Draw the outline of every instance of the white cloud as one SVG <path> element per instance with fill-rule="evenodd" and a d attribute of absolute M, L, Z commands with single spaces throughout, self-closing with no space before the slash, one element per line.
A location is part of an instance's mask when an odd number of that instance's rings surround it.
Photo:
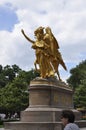
<path fill-rule="evenodd" d="M 50 26 L 54 34 L 58 41 L 60 46 L 60 50 L 66 63 L 67 64 L 71 62 L 71 65 L 74 61 L 75 65 L 79 63 L 80 61 L 84 60 L 86 53 L 86 22 L 85 24 L 86 18 L 86 7 L 85 9 L 86 1 L 84 0 L 59 0 L 61 1 L 53 0 L 42 0 L 44 1 L 36 0 L 28 0 L 30 1 L 24 0 L 25 1 L 17 0 L 0 0 L 0 4 L 3 5 L 7 3 L 11 3 L 11 8 L 14 8 L 18 18 L 19 22 L 20 23 L 15 24 L 15 25 L 12 32 L 4 31 L 0 31 L 0 57 L 0 63 L 5 65 L 6 64 L 17 64 L 24 69 L 31 68 L 32 68 L 33 62 L 35 58 L 34 50 L 31 49 L 31 44 L 23 37 L 21 33 L 21 31 L 22 27 L 30 38 L 34 39 L 34 30 L 39 26 Z"/>

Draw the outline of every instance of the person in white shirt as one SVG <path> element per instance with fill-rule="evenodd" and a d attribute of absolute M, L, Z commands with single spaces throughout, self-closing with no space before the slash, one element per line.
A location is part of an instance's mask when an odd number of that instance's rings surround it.
<path fill-rule="evenodd" d="M 63 110 L 61 115 L 61 119 L 62 123 L 64 126 L 64 130 L 80 130 L 78 126 L 74 123 L 75 119 L 75 115 L 74 115 L 73 111 L 69 110 Z"/>

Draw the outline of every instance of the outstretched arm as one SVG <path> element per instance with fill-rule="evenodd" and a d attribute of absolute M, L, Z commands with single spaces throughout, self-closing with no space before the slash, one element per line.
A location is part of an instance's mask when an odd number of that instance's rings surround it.
<path fill-rule="evenodd" d="M 36 42 L 32 40 L 28 37 L 27 36 L 22 28 L 21 31 L 24 36 L 29 42 L 33 43 Z"/>

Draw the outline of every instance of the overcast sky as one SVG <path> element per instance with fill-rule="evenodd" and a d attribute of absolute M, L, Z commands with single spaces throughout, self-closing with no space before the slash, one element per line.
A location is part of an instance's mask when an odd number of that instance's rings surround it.
<path fill-rule="evenodd" d="M 50 26 L 54 35 L 58 41 L 59 43 L 60 49 L 59 51 L 61 52 L 63 59 L 64 60 L 68 70 L 67 72 L 61 67 L 59 67 L 60 74 L 62 79 L 65 81 L 70 75 L 69 70 L 79 64 L 81 61 L 86 59 L 86 0 L 0 0 L 0 64 L 4 66 L 7 65 L 11 65 L 15 64 L 17 65 L 24 70 L 29 70 L 33 68 L 34 68 L 34 66 L 35 54 L 33 49 L 31 49 L 31 43 L 30 43 L 25 39 L 21 33 L 21 29 L 23 28 L 28 36 L 34 40 L 34 30 L 40 26 L 41 26 L 45 27 Z"/>

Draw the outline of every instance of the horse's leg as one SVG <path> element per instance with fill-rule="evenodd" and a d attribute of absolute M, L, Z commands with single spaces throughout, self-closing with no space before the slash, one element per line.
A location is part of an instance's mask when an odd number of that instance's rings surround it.
<path fill-rule="evenodd" d="M 34 63 L 35 69 L 37 72 L 40 72 L 40 70 L 41 69 L 37 68 L 37 63 L 39 66 L 37 59 L 36 59 Z"/>
<path fill-rule="evenodd" d="M 37 65 L 37 60 L 35 60 L 34 65 L 36 70 L 37 70 L 37 66 L 36 63 Z"/>
<path fill-rule="evenodd" d="M 62 81 L 60 77 L 59 70 L 58 72 L 59 62 L 57 65 L 57 74 L 60 81 Z"/>
<path fill-rule="evenodd" d="M 62 81 L 60 77 L 59 71 L 57 69 L 57 74 L 60 81 Z"/>

